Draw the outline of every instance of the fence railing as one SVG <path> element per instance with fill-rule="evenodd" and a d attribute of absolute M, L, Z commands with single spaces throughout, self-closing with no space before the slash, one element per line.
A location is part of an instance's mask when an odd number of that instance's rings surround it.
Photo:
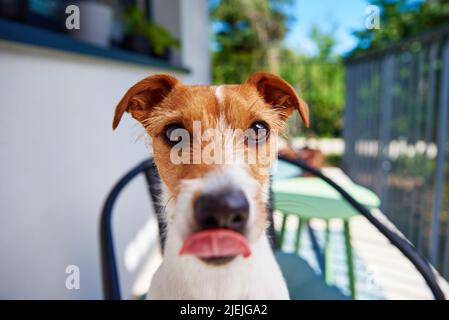
<path fill-rule="evenodd" d="M 345 145 L 344 166 L 349 175 L 356 181 L 371 188 L 379 195 L 382 201 L 382 210 L 417 248 L 449 280 L 449 80 L 449 26 L 427 33 L 380 51 L 358 58 L 346 60 L 346 104 L 344 118 L 344 133 Z"/>

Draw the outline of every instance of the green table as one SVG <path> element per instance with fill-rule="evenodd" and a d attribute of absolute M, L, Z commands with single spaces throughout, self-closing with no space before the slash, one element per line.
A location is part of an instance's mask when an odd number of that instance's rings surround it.
<path fill-rule="evenodd" d="M 286 225 L 288 217 L 292 215 L 296 216 L 299 220 L 295 241 L 295 249 L 297 253 L 300 248 L 300 239 L 302 227 L 311 219 L 322 219 L 326 221 L 325 251 L 324 253 L 325 259 L 324 274 L 326 283 L 332 284 L 331 261 L 330 257 L 331 249 L 329 223 L 330 219 L 342 219 L 344 226 L 345 241 L 348 269 L 348 274 L 351 294 L 354 299 L 356 295 L 354 269 L 350 236 L 349 219 L 353 216 L 358 214 L 342 197 L 338 192 L 321 179 L 308 177 L 299 177 L 295 178 L 283 179 L 273 181 L 273 198 L 274 208 L 282 212 L 283 216 L 279 239 L 281 247 L 284 239 Z M 368 208 L 376 208 L 380 206 L 380 200 L 373 192 L 363 187 L 350 182 L 345 182 L 340 185 L 353 197 Z"/>

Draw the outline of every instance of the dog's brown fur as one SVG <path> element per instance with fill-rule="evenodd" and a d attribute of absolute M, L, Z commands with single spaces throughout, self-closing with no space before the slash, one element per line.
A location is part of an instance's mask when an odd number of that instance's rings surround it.
<path fill-rule="evenodd" d="M 226 123 L 233 129 L 247 130 L 255 121 L 262 121 L 268 124 L 271 130 L 282 130 L 289 115 L 295 110 L 299 112 L 306 126 L 309 124 L 309 113 L 307 105 L 296 93 L 292 86 L 279 77 L 265 72 L 257 72 L 242 85 L 228 85 L 222 86 L 223 101 L 218 101 L 216 94 L 216 87 L 199 85 L 191 86 L 184 85 L 176 79 L 168 75 L 162 74 L 153 75 L 142 80 L 130 88 L 117 106 L 113 123 L 113 129 L 117 127 L 124 112 L 128 112 L 141 123 L 153 140 L 153 155 L 161 177 L 172 196 L 176 198 L 179 191 L 179 181 L 186 179 L 192 179 L 201 177 L 214 169 L 217 165 L 197 164 L 189 164 L 175 165 L 170 160 L 170 146 L 163 139 L 164 129 L 168 124 L 175 123 L 181 124 L 192 134 L 192 121 L 200 121 L 203 130 L 215 127 L 220 117 L 224 115 Z M 249 172 L 261 186 L 268 182 L 269 176 L 263 171 L 259 162 L 249 165 Z M 265 213 L 265 205 L 260 193 L 257 200 L 261 212 Z M 260 220 L 260 226 L 266 226 L 266 214 L 262 214 Z M 268 154 L 269 159 L 274 159 L 273 155 Z"/>

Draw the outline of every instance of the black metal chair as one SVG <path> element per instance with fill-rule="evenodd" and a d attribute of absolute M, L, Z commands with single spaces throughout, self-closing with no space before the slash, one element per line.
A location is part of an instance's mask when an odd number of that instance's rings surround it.
<path fill-rule="evenodd" d="M 164 228 L 164 223 L 161 217 L 162 208 L 158 201 L 160 178 L 156 167 L 152 159 L 148 159 L 133 168 L 120 179 L 108 195 L 101 214 L 100 229 L 100 242 L 103 290 L 105 299 L 121 300 L 120 285 L 112 235 L 112 216 L 114 205 L 118 196 L 128 183 L 140 174 L 144 174 L 159 226 L 160 249 L 163 250 L 165 241 L 163 232 Z M 280 156 L 279 159 L 293 164 L 323 180 L 339 192 L 344 199 L 354 208 L 364 216 L 395 246 L 410 260 L 421 274 L 437 300 L 445 300 L 444 295 L 436 280 L 435 274 L 427 261 L 421 257 L 411 244 L 379 221 L 362 205 L 353 198 L 341 187 L 332 180 L 324 175 L 317 169 L 306 164 L 301 161 L 288 159 Z M 275 254 L 285 278 L 292 298 L 303 299 L 343 299 L 347 298 L 334 287 L 325 286 L 324 281 L 318 281 L 314 277 L 313 272 L 303 261 L 293 254 L 287 254 L 277 251 Z M 270 201 L 269 208 L 270 226 L 268 233 L 273 249 L 277 249 L 272 210 Z M 300 268 L 301 272 L 294 272 Z"/>

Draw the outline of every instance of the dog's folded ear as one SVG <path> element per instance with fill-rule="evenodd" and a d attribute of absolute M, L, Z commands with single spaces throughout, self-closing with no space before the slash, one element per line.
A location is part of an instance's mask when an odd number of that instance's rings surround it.
<path fill-rule="evenodd" d="M 141 122 L 147 117 L 150 110 L 162 101 L 179 82 L 177 79 L 166 74 L 157 74 L 148 77 L 138 82 L 129 89 L 118 104 L 116 108 L 112 126 L 113 130 L 117 127 L 124 112 L 128 112 L 131 113 L 132 117 Z"/>
<path fill-rule="evenodd" d="M 252 75 L 249 78 L 246 82 L 248 84 L 254 85 L 261 96 L 266 102 L 276 108 L 279 108 L 282 112 L 282 116 L 286 118 L 296 109 L 299 113 L 306 127 L 309 127 L 309 110 L 307 105 L 297 94 L 294 88 L 287 82 L 280 77 L 266 72 L 257 72 Z"/>

